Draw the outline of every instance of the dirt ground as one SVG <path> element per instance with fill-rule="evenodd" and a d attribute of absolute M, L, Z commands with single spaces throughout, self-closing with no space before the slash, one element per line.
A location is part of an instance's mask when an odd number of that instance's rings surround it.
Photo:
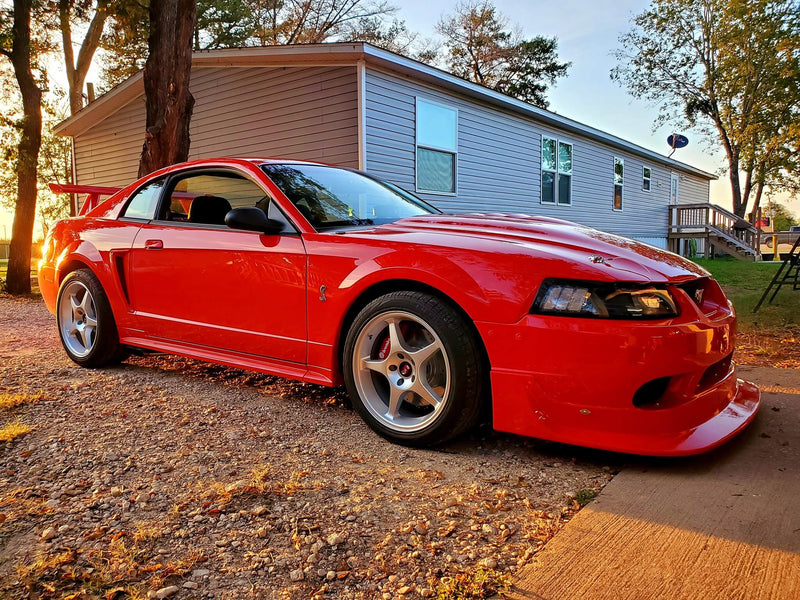
<path fill-rule="evenodd" d="M 776 367 L 782 369 L 800 369 L 800 340 L 796 330 L 788 329 L 783 332 L 768 331 L 754 332 L 742 332 L 738 334 L 737 345 L 735 357 L 738 364 L 765 367 Z"/>
<path fill-rule="evenodd" d="M 0 446 L 0 598 L 204 598 L 239 599 L 483 597 L 510 579 L 575 512 L 579 505 L 600 490 L 620 466 L 620 456 L 494 433 L 484 426 L 466 438 L 434 450 L 415 450 L 392 445 L 371 432 L 350 407 L 343 392 L 165 355 L 131 358 L 118 367 L 87 371 L 71 363 L 58 343 L 54 319 L 40 301 L 0 298 L 0 427 L 14 422 L 32 431 Z"/>

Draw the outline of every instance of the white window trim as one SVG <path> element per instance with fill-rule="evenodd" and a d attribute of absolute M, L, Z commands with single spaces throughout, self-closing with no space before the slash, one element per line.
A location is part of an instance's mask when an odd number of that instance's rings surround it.
<path fill-rule="evenodd" d="M 414 156 L 415 188 L 416 192 L 434 195 L 450 197 L 454 197 L 458 195 L 458 156 L 459 139 L 458 134 L 459 112 L 457 107 L 426 97 L 421 97 L 417 96 L 415 99 L 415 141 Z M 420 102 L 435 105 L 445 109 L 454 111 L 456 116 L 455 145 L 455 149 L 423 144 L 419 143 L 419 126 L 418 119 Z M 454 158 L 454 192 L 447 192 L 436 190 L 429 190 L 419 187 L 418 174 L 417 157 L 419 148 L 451 154 Z"/>
<path fill-rule="evenodd" d="M 561 139 L 542 134 L 541 139 L 540 180 L 540 204 L 549 206 L 572 207 L 573 186 L 574 158 L 574 145 L 572 142 L 562 141 Z M 558 156 L 559 148 L 561 144 L 570 146 L 572 166 L 570 173 L 560 173 L 559 168 Z M 555 170 L 551 169 L 545 169 L 543 165 L 544 143 L 546 139 L 555 141 L 556 145 L 555 152 Z M 541 174 L 544 172 L 553 173 L 554 177 L 554 198 L 552 202 L 544 200 L 542 194 L 542 179 Z M 565 203 L 559 202 L 558 183 L 560 174 L 568 175 L 570 178 L 569 203 Z"/>
<path fill-rule="evenodd" d="M 624 164 L 624 158 L 616 156 L 614 155 L 612 165 L 612 181 L 613 185 L 612 190 L 612 211 L 617 212 L 623 212 L 625 203 L 625 194 L 624 173 L 625 169 Z M 616 172 L 615 168 L 617 160 L 621 163 L 623 168 L 622 183 L 616 183 Z M 616 208 L 614 205 L 615 193 L 615 189 L 618 184 L 621 188 L 620 201 L 620 208 Z"/>
<path fill-rule="evenodd" d="M 652 191 L 652 168 L 643 164 L 642 169 L 642 191 L 648 192 Z M 649 177 L 645 175 L 645 170 L 650 170 L 650 175 Z M 649 187 L 645 187 L 644 183 L 646 180 L 649 184 Z"/>

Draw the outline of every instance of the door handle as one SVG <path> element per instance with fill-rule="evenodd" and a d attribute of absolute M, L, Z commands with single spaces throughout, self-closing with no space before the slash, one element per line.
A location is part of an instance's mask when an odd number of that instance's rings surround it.
<path fill-rule="evenodd" d="M 163 242 L 160 240 L 146 240 L 144 246 L 144 248 L 148 250 L 157 249 L 163 249 Z"/>

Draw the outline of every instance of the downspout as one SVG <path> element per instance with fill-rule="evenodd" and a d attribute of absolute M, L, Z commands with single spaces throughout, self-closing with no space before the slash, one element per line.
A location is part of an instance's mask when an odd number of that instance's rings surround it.
<path fill-rule="evenodd" d="M 357 134 L 358 138 L 357 142 L 358 150 L 358 170 L 367 170 L 366 143 L 366 61 L 362 58 L 357 63 L 357 85 L 358 89 L 357 98 L 357 110 L 358 114 L 357 121 Z"/>
<path fill-rule="evenodd" d="M 74 136 L 70 136 L 71 173 L 72 184 L 77 184 L 77 171 Z M 78 196 L 75 194 L 70 194 L 70 216 L 74 217 L 78 215 Z"/>

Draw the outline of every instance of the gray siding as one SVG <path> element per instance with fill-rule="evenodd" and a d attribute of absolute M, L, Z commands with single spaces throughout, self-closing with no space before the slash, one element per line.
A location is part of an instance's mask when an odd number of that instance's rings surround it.
<path fill-rule="evenodd" d="M 358 167 L 358 111 L 356 67 L 238 68 L 213 67 L 193 69 L 191 88 L 196 100 L 190 131 L 191 138 L 190 159 L 207 157 L 240 156 L 289 157 Z M 75 138 L 77 182 L 87 185 L 125 185 L 136 178 L 143 139 L 145 117 L 144 100 L 141 96 L 110 117 Z"/>
<path fill-rule="evenodd" d="M 541 147 L 533 123 L 521 117 L 499 111 L 450 94 L 368 69 L 366 80 L 366 169 L 411 191 L 416 191 L 415 168 L 416 138 L 415 134 L 416 124 L 415 117 L 417 96 L 442 103 L 458 109 L 458 132 L 457 195 L 417 194 L 443 210 L 450 211 L 475 211 L 498 210 L 529 213 L 539 204 L 539 178 L 537 174 Z"/>
<path fill-rule="evenodd" d="M 678 199 L 678 204 L 708 203 L 710 200 L 710 193 L 709 182 L 700 178 L 689 174 L 679 173 L 680 177 Z"/>
<path fill-rule="evenodd" d="M 415 103 L 417 97 L 428 98 L 458 109 L 458 144 L 457 195 L 418 194 L 444 211 L 489 211 L 518 212 L 559 217 L 660 245 L 665 243 L 668 214 L 670 170 L 629 153 L 613 149 L 600 143 L 545 126 L 531 119 L 512 114 L 384 72 L 368 68 L 366 83 L 366 169 L 410 190 L 415 191 Z M 573 144 L 572 206 L 541 204 L 540 199 L 541 139 L 543 135 Z M 703 196 L 708 200 L 708 181 L 682 173 L 680 201 Z M 625 167 L 622 211 L 613 211 L 613 158 L 623 158 Z M 651 190 L 642 190 L 642 166 L 652 169 Z"/>

